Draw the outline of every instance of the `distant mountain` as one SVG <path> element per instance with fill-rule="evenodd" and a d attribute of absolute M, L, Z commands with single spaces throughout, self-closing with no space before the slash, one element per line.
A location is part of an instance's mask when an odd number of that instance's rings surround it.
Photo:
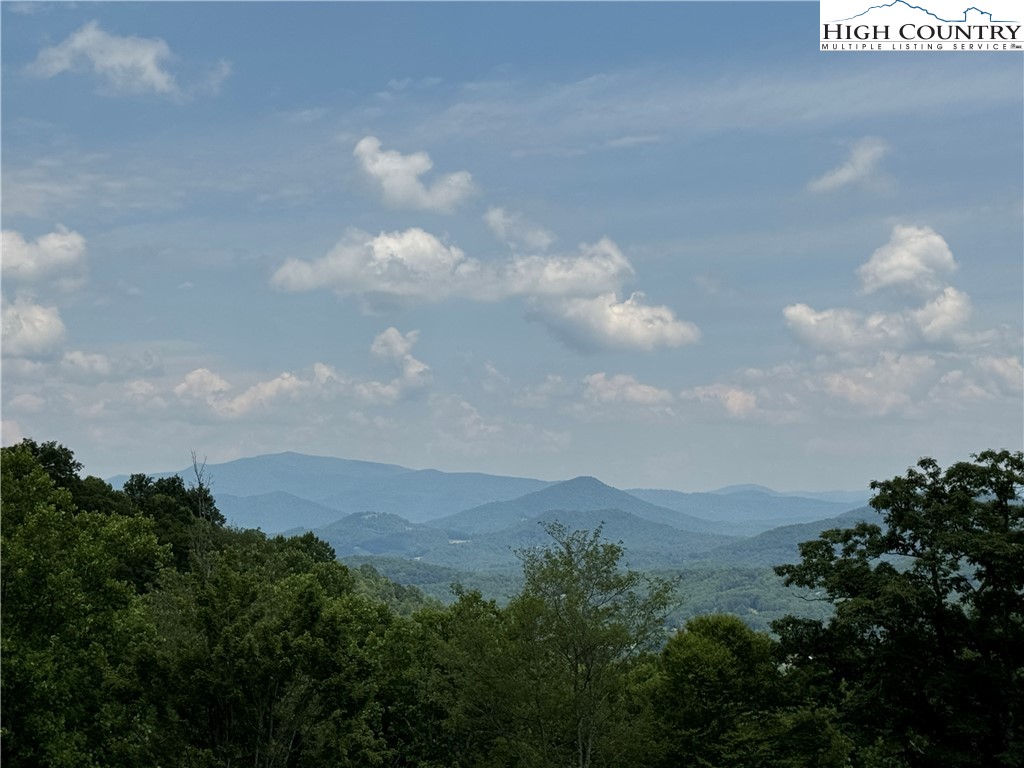
<path fill-rule="evenodd" d="M 387 512 L 420 522 L 492 501 L 512 499 L 552 484 L 546 481 L 472 473 L 447 473 L 432 469 L 416 470 L 394 465 L 285 452 L 240 459 L 220 464 L 210 464 L 206 468 L 214 498 L 259 496 L 278 492 L 335 509 L 334 520 L 345 514 L 367 511 Z M 290 510 L 282 503 L 279 508 L 286 519 L 279 524 L 257 516 L 269 529 L 282 530 L 296 526 L 289 519 L 306 514 L 300 509 Z M 153 477 L 180 476 L 188 482 L 194 473 L 191 467 L 179 471 L 156 473 Z M 128 476 L 117 476 L 107 480 L 116 488 L 122 487 Z M 232 498 L 227 503 L 240 512 L 239 504 Z M 269 505 L 257 501 L 257 507 L 269 510 Z"/>
<path fill-rule="evenodd" d="M 316 535 L 333 546 L 338 557 L 358 555 L 395 555 L 415 559 L 430 551 L 448 546 L 448 536 L 439 529 L 417 524 L 393 514 L 374 512 L 363 512 L 349 515 L 328 525 L 314 529 Z"/>
<path fill-rule="evenodd" d="M 726 493 L 688 493 L 666 490 L 642 489 L 630 489 L 628 493 L 647 502 L 719 524 L 723 532 L 751 535 L 779 526 L 832 517 L 855 507 L 861 506 L 864 502 L 840 502 L 812 499 L 753 490 L 737 490 Z"/>
<path fill-rule="evenodd" d="M 727 486 L 708 493 L 719 495 L 726 495 L 753 491 L 776 497 L 798 497 L 818 500 L 861 505 L 866 504 L 871 495 L 869 491 L 832 490 L 828 491 L 794 491 L 780 492 L 762 485 L 752 484 L 741 484 Z"/>
<path fill-rule="evenodd" d="M 340 513 L 335 509 L 281 491 L 264 494 L 246 496 L 218 493 L 215 498 L 218 508 L 225 517 L 228 524 L 240 528 L 257 528 L 268 534 L 278 534 L 294 528 L 313 529 L 326 525 L 338 519 Z"/>
<path fill-rule="evenodd" d="M 728 543 L 711 550 L 707 556 L 707 560 L 717 565 L 770 566 L 800 562 L 799 544 L 817 538 L 824 530 L 849 528 L 863 521 L 876 522 L 880 520 L 879 514 L 871 507 L 863 506 L 834 517 L 799 524 L 777 527 L 752 537 Z"/>
<path fill-rule="evenodd" d="M 650 503 L 630 494 L 607 485 L 592 477 L 583 476 L 562 482 L 508 501 L 492 502 L 432 521 L 434 525 L 471 534 L 496 532 L 554 510 L 589 511 L 612 509 L 630 513 L 638 517 L 689 531 L 707 533 L 719 533 L 722 529 L 713 522 Z"/>
<path fill-rule="evenodd" d="M 497 531 L 470 534 L 441 529 L 434 524 L 418 524 L 389 513 L 366 512 L 353 514 L 312 530 L 317 536 L 332 545 L 340 558 L 371 555 L 400 557 L 418 562 L 457 569 L 466 572 L 514 567 L 518 565 L 517 550 L 548 544 L 550 540 L 541 523 L 558 521 L 571 529 L 593 530 L 602 525 L 604 538 L 611 541 L 621 541 L 626 551 L 626 561 L 634 567 L 672 566 L 703 557 L 714 548 L 731 541 L 730 537 L 682 530 L 616 509 L 598 510 L 550 510 Z M 287 536 L 302 533 L 303 528 L 286 531 Z"/>
<path fill-rule="evenodd" d="M 208 464 L 206 469 L 214 495 L 252 496 L 276 492 L 284 492 L 300 498 L 316 502 L 329 495 L 341 493 L 366 483 L 413 472 L 414 470 L 395 465 L 285 452 L 245 458 L 219 464 Z M 193 469 L 189 467 L 178 471 L 155 473 L 152 477 L 180 476 L 187 481 L 193 478 Z M 108 480 L 116 489 L 122 486 L 128 476 L 117 476 Z"/>
<path fill-rule="evenodd" d="M 347 513 L 369 510 L 396 514 L 416 522 L 432 520 L 489 502 L 508 500 L 548 487 L 552 483 L 533 479 L 498 476 L 476 473 L 449 473 L 428 469 L 378 479 L 322 497 L 321 503 Z"/>

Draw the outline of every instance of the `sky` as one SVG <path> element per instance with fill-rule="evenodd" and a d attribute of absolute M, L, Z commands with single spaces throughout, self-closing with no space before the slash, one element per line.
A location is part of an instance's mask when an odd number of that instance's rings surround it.
<path fill-rule="evenodd" d="M 617 486 L 704 490 L 756 482 L 782 490 L 864 489 L 930 455 L 945 465 L 989 448 L 1023 448 L 1024 68 L 1020 53 L 819 52 L 817 3 L 2 3 L 2 435 L 5 446 L 26 437 L 63 442 L 94 475 L 171 470 L 189 465 L 191 450 L 212 463 L 282 451 L 556 480 L 587 474 Z"/>

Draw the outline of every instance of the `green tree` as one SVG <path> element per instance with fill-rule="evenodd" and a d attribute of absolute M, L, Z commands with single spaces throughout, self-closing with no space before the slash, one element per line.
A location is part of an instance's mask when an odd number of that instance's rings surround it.
<path fill-rule="evenodd" d="M 839 768 L 848 765 L 848 745 L 838 732 L 828 710 L 814 708 L 804 701 L 799 687 L 789 678 L 779 662 L 777 645 L 768 635 L 750 630 L 737 616 L 709 615 L 693 618 L 668 643 L 661 657 L 661 675 L 653 695 L 664 753 L 660 763 L 665 766 L 691 765 L 719 768 L 756 768 L 814 766 Z"/>
<path fill-rule="evenodd" d="M 323 765 L 354 766 L 381 764 L 384 751 L 376 693 L 381 677 L 379 646 L 393 619 L 386 607 L 354 595 L 354 582 L 344 565 L 325 558 L 330 548 L 312 537 L 268 539 L 257 531 L 226 532 L 223 547 L 210 553 L 203 568 L 164 572 L 161 589 L 146 597 L 148 609 L 157 631 L 148 666 L 151 671 L 150 701 L 163 725 L 155 740 L 151 763 L 205 766 L 253 765 L 262 768 Z"/>
<path fill-rule="evenodd" d="M 519 552 L 526 581 L 522 593 L 511 601 L 499 623 L 502 631 L 495 640 L 483 637 L 488 668 L 481 673 L 496 677 L 497 699 L 486 713 L 496 728 L 503 725 L 506 733 L 497 739 L 513 764 L 594 766 L 635 763 L 642 747 L 630 726 L 625 693 L 638 662 L 664 639 L 664 618 L 674 590 L 672 582 L 645 579 L 640 573 L 619 567 L 624 550 L 619 544 L 602 541 L 600 528 L 592 532 L 571 531 L 557 523 L 544 525 L 553 542 L 547 547 Z"/>
<path fill-rule="evenodd" d="M 150 521 L 136 517 L 76 511 L 67 488 L 56 487 L 50 473 L 36 459 L 30 447 L 22 445 L 2 449 L 2 610 L 3 763 L 14 766 L 137 766 L 146 751 L 152 721 L 149 710 L 140 700 L 136 668 L 137 652 L 151 637 L 152 627 L 141 610 L 139 593 L 150 589 L 167 553 L 157 543 Z"/>
<path fill-rule="evenodd" d="M 775 624 L 789 659 L 825 701 L 839 707 L 848 726 L 861 745 L 865 763 L 922 766 L 1018 766 L 1024 764 L 1021 724 L 1024 717 L 1024 510 L 1019 497 L 1024 478 L 1024 454 L 988 451 L 942 470 L 934 460 L 923 459 L 903 476 L 872 484 L 872 505 L 882 516 L 881 525 L 864 523 L 848 530 L 832 530 L 801 546 L 802 563 L 776 568 L 788 583 L 822 591 L 835 606 L 834 618 L 824 624 L 790 618 Z"/>

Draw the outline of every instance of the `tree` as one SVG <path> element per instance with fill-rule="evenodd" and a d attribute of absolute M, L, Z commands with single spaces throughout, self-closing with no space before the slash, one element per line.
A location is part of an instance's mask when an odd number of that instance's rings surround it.
<path fill-rule="evenodd" d="M 693 618 L 667 644 L 661 658 L 661 672 L 653 697 L 664 750 L 660 764 L 666 766 L 688 765 L 720 768 L 847 767 L 848 746 L 831 721 L 828 709 L 809 707 L 779 661 L 777 645 L 769 635 L 751 630 L 738 618 L 731 615 L 707 615 Z"/>
<path fill-rule="evenodd" d="M 520 551 L 525 579 L 524 591 L 509 604 L 511 641 L 523 664 L 522 670 L 529 693 L 520 716 L 535 727 L 526 728 L 527 741 L 553 764 L 575 764 L 578 768 L 635 761 L 638 745 L 630 743 L 626 711 L 621 705 L 630 671 L 639 658 L 659 645 L 664 636 L 664 617 L 675 589 L 672 582 L 647 579 L 637 572 L 619 568 L 624 548 L 619 544 L 602 541 L 600 526 L 594 532 L 571 531 L 556 522 L 544 526 L 554 543 L 546 548 Z"/>
<path fill-rule="evenodd" d="M 986 451 L 943 471 L 933 459 L 923 459 L 904 476 L 874 483 L 871 504 L 882 516 L 881 524 L 862 523 L 852 529 L 827 531 L 817 540 L 801 545 L 802 563 L 777 567 L 787 584 L 822 590 L 836 609 L 827 625 L 790 618 L 775 625 L 790 660 L 825 699 L 839 707 L 866 754 L 911 766 L 1018 766 L 1024 764 L 1021 724 L 1024 713 L 1024 509 L 1019 498 L 1024 480 L 1024 453 Z"/>
<path fill-rule="evenodd" d="M 141 702 L 134 668 L 137 650 L 151 638 L 152 627 L 141 611 L 139 593 L 151 587 L 167 553 L 158 544 L 150 520 L 100 512 L 81 512 L 74 509 L 68 489 L 57 486 L 26 445 L 2 449 L 3 522 L 2 535 L 2 617 L 3 761 L 5 765 L 89 766 L 93 765 L 126 766 L 141 764 L 152 726 L 149 709 Z"/>

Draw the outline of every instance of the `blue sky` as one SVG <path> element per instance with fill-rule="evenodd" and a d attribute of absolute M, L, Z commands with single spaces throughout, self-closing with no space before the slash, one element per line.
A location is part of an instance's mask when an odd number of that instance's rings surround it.
<path fill-rule="evenodd" d="M 55 439 L 68 444 L 95 475 L 178 468 L 196 451 L 212 462 L 287 450 L 446 469 L 560 478 L 589 473 L 615 485 L 701 490 L 748 481 L 785 489 L 863 488 L 927 455 L 946 463 L 990 447 L 1022 448 L 1022 383 L 1024 67 L 1016 53 L 819 53 L 817 3 L 490 4 L 238 3 L 3 4 L 3 440 Z"/>

